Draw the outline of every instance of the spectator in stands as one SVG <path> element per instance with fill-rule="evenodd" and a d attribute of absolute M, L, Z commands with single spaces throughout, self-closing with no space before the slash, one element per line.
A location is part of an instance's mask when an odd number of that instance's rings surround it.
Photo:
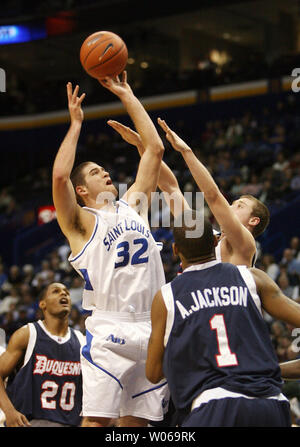
<path fill-rule="evenodd" d="M 276 350 L 277 357 L 279 362 L 282 362 L 294 359 L 296 357 L 292 345 L 292 341 L 291 337 L 287 334 L 284 334 L 277 337 L 277 342 L 278 342 Z"/>
<path fill-rule="evenodd" d="M 45 259 L 41 262 L 41 270 L 36 273 L 34 277 L 32 282 L 32 286 L 36 288 L 41 288 L 49 284 L 49 275 L 50 275 L 52 271 L 50 267 L 50 263 L 49 260 Z"/>
<path fill-rule="evenodd" d="M 4 297 L 0 302 L 0 314 L 3 314 L 9 312 L 10 309 L 12 304 L 16 304 L 18 303 L 20 299 L 20 295 L 18 291 L 17 287 L 11 286 L 9 294 Z"/>
<path fill-rule="evenodd" d="M 277 281 L 278 285 L 285 295 L 293 299 L 294 300 L 298 300 L 299 296 L 299 286 L 292 286 L 290 283 L 289 276 L 285 273 L 281 273 L 278 278 Z"/>
<path fill-rule="evenodd" d="M 290 186 L 293 191 L 297 191 L 300 190 L 300 169 L 298 168 L 295 172 L 295 174 L 291 180 Z"/>
<path fill-rule="evenodd" d="M 9 190 L 9 188 L 7 187 L 5 187 L 1 189 L 0 194 L 0 213 L 5 213 L 10 206 L 14 199 L 13 196 Z"/>
<path fill-rule="evenodd" d="M 259 267 L 267 273 L 272 279 L 272 280 L 276 281 L 280 271 L 278 264 L 276 264 L 274 257 L 274 256 L 268 253 L 266 253 L 262 256 L 261 260 L 260 265 Z"/>
<path fill-rule="evenodd" d="M 290 243 L 290 247 L 293 252 L 293 257 L 297 259 L 300 253 L 300 238 L 297 236 L 295 236 L 291 238 Z"/>
<path fill-rule="evenodd" d="M 263 181 L 262 186 L 258 199 L 268 206 L 269 203 L 273 201 L 278 197 L 275 189 L 272 183 L 269 179 L 267 179 Z"/>
<path fill-rule="evenodd" d="M 3 284 L 6 282 L 7 282 L 8 278 L 7 274 L 6 274 L 4 265 L 1 261 L 0 264 L 0 289 L 1 289 Z"/>
<path fill-rule="evenodd" d="M 281 150 L 276 156 L 276 160 L 272 167 L 275 170 L 283 171 L 289 167 L 290 165 L 290 163 L 286 158 L 283 152 Z"/>
<path fill-rule="evenodd" d="M 82 316 L 79 310 L 76 306 L 73 305 L 69 316 L 69 326 L 77 330 L 81 330 L 80 319 L 81 321 L 81 316 Z"/>
<path fill-rule="evenodd" d="M 259 195 L 262 189 L 262 184 L 259 178 L 256 174 L 252 173 L 250 178 L 249 182 L 245 184 L 241 191 L 242 195 L 245 195 L 250 194 L 256 197 L 259 197 Z"/>
<path fill-rule="evenodd" d="M 54 282 L 64 282 L 64 280 L 66 273 L 64 269 L 62 268 L 62 264 L 61 260 L 59 256 L 56 252 L 54 252 L 50 255 L 50 259 L 49 261 L 50 265 L 50 269 L 54 272 Z"/>
<path fill-rule="evenodd" d="M 241 175 L 234 176 L 233 183 L 230 189 L 230 193 L 232 196 L 233 200 L 236 198 L 241 196 L 242 194 L 242 192 L 241 192 L 245 185 L 245 183 Z"/>
<path fill-rule="evenodd" d="M 63 244 L 62 244 L 58 247 L 57 252 L 61 260 L 62 260 L 63 268 L 65 267 L 65 263 L 67 260 L 70 253 L 71 252 L 70 247 L 66 239 L 65 239 Z"/>
<path fill-rule="evenodd" d="M 9 269 L 8 276 L 8 281 L 11 285 L 15 286 L 19 286 L 21 284 L 22 280 L 22 276 L 20 268 L 16 265 L 12 265 Z"/>
<path fill-rule="evenodd" d="M 73 305 L 78 306 L 79 309 L 81 306 L 83 290 L 84 290 L 84 281 L 81 277 L 77 275 L 72 280 L 71 287 L 70 285 L 69 291 L 72 304 Z"/>
<path fill-rule="evenodd" d="M 31 285 L 35 274 L 34 266 L 30 264 L 25 264 L 22 268 L 22 282 L 25 283 L 29 285 Z"/>
<path fill-rule="evenodd" d="M 292 280 L 292 282 L 297 284 L 299 283 L 300 267 L 300 261 L 296 259 L 295 259 L 293 251 L 291 248 L 286 248 L 283 253 L 283 256 L 281 261 L 281 265 L 285 266 L 287 270 L 287 272 Z"/>

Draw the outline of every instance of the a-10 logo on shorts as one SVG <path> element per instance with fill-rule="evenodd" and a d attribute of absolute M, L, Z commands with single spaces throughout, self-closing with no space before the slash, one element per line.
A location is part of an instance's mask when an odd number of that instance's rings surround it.
<path fill-rule="evenodd" d="M 113 343 L 117 343 L 122 345 L 126 343 L 125 340 L 126 339 L 116 337 L 112 334 L 111 334 L 105 339 L 108 341 L 112 341 Z"/>

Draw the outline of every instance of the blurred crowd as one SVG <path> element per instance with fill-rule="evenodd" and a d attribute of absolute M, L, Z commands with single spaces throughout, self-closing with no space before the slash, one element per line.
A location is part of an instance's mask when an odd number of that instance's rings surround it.
<path fill-rule="evenodd" d="M 178 120 L 172 123 L 164 116 L 168 123 L 193 149 L 198 157 L 209 169 L 224 195 L 230 202 L 242 194 L 252 194 L 266 204 L 272 212 L 279 210 L 300 193 L 300 118 L 293 96 L 288 96 L 271 109 L 266 107 L 255 114 L 247 110 L 237 118 L 209 121 L 201 127 L 193 127 L 189 120 Z M 72 302 L 72 311 L 70 315 L 70 325 L 84 333 L 84 321 L 88 314 L 80 305 L 84 282 L 71 266 L 68 260 L 70 249 L 66 241 L 57 246 L 35 264 L 27 263 L 19 265 L 13 262 L 9 264 L 2 255 L 0 265 L 0 328 L 5 330 L 6 343 L 14 331 L 29 321 L 37 320 L 42 316 L 38 306 L 38 295 L 46 285 L 53 281 L 62 282 L 69 288 Z M 14 183 L 0 191 L 0 227 L 2 235 L 9 231 L 19 232 L 38 225 L 37 211 L 40 206 L 52 203 L 51 192 L 51 166 L 40 166 L 34 177 L 29 173 L 24 177 L 18 177 Z M 97 160 L 107 169 L 115 183 L 133 184 L 139 159 L 137 150 L 127 145 L 119 135 L 102 131 L 98 133 L 88 133 L 78 147 L 78 163 L 84 160 Z M 295 233 L 276 260 L 273 252 L 265 253 L 257 242 L 258 254 L 256 266 L 267 273 L 291 299 L 300 302 L 300 231 L 295 227 Z M 294 359 L 299 357 L 300 342 L 294 328 L 275 320 L 269 314 L 264 314 L 279 361 Z M 172 231 L 161 224 L 165 208 L 161 207 L 157 212 L 156 224 L 151 226 L 154 239 L 163 242 L 162 258 L 167 282 L 176 276 L 180 262 L 172 253 Z M 176 176 L 182 192 L 196 192 L 197 188 L 180 154 L 174 151 L 162 135 L 166 148 L 164 158 Z M 298 396 L 300 401 L 299 383 L 295 389 L 290 390 L 291 398 Z M 207 215 L 214 221 L 210 211 L 206 208 Z"/>
<path fill-rule="evenodd" d="M 271 212 L 279 210 L 293 198 L 300 194 L 300 123 L 293 97 L 287 97 L 272 110 L 266 107 L 257 114 L 246 111 L 238 118 L 210 121 L 199 131 L 190 127 L 188 119 L 169 124 L 194 150 L 198 157 L 208 168 L 225 196 L 230 202 L 242 194 L 252 194 L 266 204 Z M 39 296 L 43 288 L 51 282 L 62 282 L 69 288 L 72 302 L 72 310 L 69 320 L 70 326 L 84 332 L 84 322 L 89 313 L 82 308 L 81 303 L 84 281 L 77 274 L 68 261 L 70 249 L 66 241 L 52 250 L 36 264 L 26 263 L 22 265 L 8 264 L 5 259 L 0 257 L 0 326 L 5 332 L 3 343 L 7 342 L 14 331 L 28 322 L 38 320 L 42 315 L 38 305 Z M 8 187 L 3 187 L 0 193 L 0 227 L 3 235 L 7 230 L 18 232 L 38 224 L 37 209 L 45 203 L 51 203 L 51 167 L 41 166 L 33 178 L 28 174 Z M 123 183 L 130 185 L 134 179 L 139 158 L 137 151 L 122 140 L 119 135 L 101 132 L 97 134 L 89 133 L 78 148 L 78 162 L 85 160 L 98 160 L 101 153 L 101 163 L 108 171 L 116 184 Z M 300 303 L 300 230 L 295 228 L 295 233 L 281 253 L 280 259 L 275 259 L 274 254 L 263 252 L 258 242 L 258 255 L 256 266 L 266 272 L 290 298 Z M 300 341 L 297 329 L 276 320 L 264 312 L 264 316 L 279 362 L 299 358 Z M 176 275 L 179 268 L 179 260 L 172 253 L 172 231 L 161 224 L 165 208 L 161 206 L 154 221 L 160 223 L 152 226 L 152 232 L 155 239 L 163 242 L 162 259 L 167 281 L 171 281 Z M 176 176 L 183 192 L 197 192 L 197 187 L 180 155 L 164 140 L 166 147 L 164 158 Z M 295 421 L 300 422 L 300 383 L 286 384 L 286 392 L 293 403 Z M 206 208 L 207 215 L 214 221 L 210 211 Z"/>
<path fill-rule="evenodd" d="M 202 118 L 193 117 L 194 121 L 179 119 L 173 122 L 168 119 L 168 112 L 164 112 L 162 117 L 167 121 L 171 128 L 191 146 L 200 160 L 207 166 L 226 198 L 231 201 L 242 194 L 252 194 L 265 203 L 271 211 L 279 209 L 300 193 L 300 117 L 294 95 L 289 95 L 280 100 L 273 109 L 267 106 L 257 112 L 246 110 L 238 117 L 215 120 L 203 123 Z M 51 168 L 49 164 L 39 166 L 31 172 L 21 166 L 11 185 L 0 188 L 0 230 L 18 230 L 35 224 L 37 220 L 36 212 L 39 206 L 52 203 L 51 190 Z M 88 160 L 98 161 L 110 174 L 116 185 L 122 183 L 131 184 L 135 175 L 139 158 L 137 151 L 122 140 L 118 134 L 109 129 L 96 132 L 90 132 L 80 139 L 77 151 L 77 163 Z M 183 192 L 196 192 L 197 188 L 180 154 L 173 150 L 161 133 L 166 148 L 164 158 L 176 176 Z M 21 165 L 26 165 L 22 160 Z M 4 165 L 0 170 L 4 171 Z"/>
<path fill-rule="evenodd" d="M 179 69 L 172 61 L 166 62 L 162 59 L 156 60 L 154 54 L 148 56 L 147 68 L 142 68 L 138 62 L 126 66 L 131 86 L 139 97 L 143 97 L 184 91 L 194 89 L 202 92 L 211 87 L 253 81 L 260 79 L 272 79 L 290 75 L 294 67 L 299 67 L 299 55 L 294 55 L 276 60 L 268 64 L 261 54 L 250 52 L 246 58 L 232 58 L 226 64 L 219 66 L 211 60 L 209 55 L 201 56 L 203 60 L 190 69 Z M 0 116 L 10 116 L 42 113 L 66 109 L 65 78 L 58 79 L 50 76 L 49 78 L 35 74 L 20 75 L 13 70 L 9 70 L 6 79 L 6 92 L 1 98 L 2 102 Z M 97 80 L 87 76 L 82 70 L 67 79 L 74 84 L 79 84 L 82 91 L 86 92 L 88 105 L 102 104 L 112 101 L 111 95 L 104 89 L 99 87 Z M 151 32 L 148 32 L 148 39 L 151 40 Z"/>

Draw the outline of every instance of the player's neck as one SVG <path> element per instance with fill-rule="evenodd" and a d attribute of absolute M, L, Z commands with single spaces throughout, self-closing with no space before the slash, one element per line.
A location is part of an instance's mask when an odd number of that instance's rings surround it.
<path fill-rule="evenodd" d="M 114 202 L 112 201 L 105 200 L 103 203 L 97 203 L 97 201 L 95 200 L 89 200 L 84 206 L 88 207 L 89 208 L 100 210 L 101 209 L 109 211 L 115 208 Z"/>
<path fill-rule="evenodd" d="M 189 267 L 193 265 L 203 264 L 216 260 L 216 257 L 214 253 L 209 256 L 194 258 L 196 259 L 188 260 L 182 259 L 182 269 L 184 270 Z"/>
<path fill-rule="evenodd" d="M 52 335 L 64 337 L 67 334 L 68 330 L 68 317 L 63 318 L 55 318 L 55 317 L 50 319 L 44 318 L 43 323 L 45 327 Z"/>

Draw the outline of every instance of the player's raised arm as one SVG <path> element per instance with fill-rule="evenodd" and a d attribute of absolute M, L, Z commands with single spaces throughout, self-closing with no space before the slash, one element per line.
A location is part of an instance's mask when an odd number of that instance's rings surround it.
<path fill-rule="evenodd" d="M 158 186 L 163 193 L 167 204 L 169 207 L 174 217 L 176 217 L 182 213 L 184 209 L 188 209 L 190 208 L 179 187 L 178 182 L 174 174 L 166 163 L 162 160 L 158 182 Z M 109 120 L 108 123 L 113 129 L 117 131 L 126 142 L 136 147 L 141 157 L 144 153 L 145 149 L 142 143 L 140 135 L 132 129 L 114 120 Z"/>
<path fill-rule="evenodd" d="M 212 213 L 220 226 L 226 235 L 227 239 L 235 250 L 242 254 L 247 259 L 252 258 L 256 250 L 255 241 L 249 230 L 242 224 L 232 210 L 228 202 L 223 195 L 206 167 L 197 158 L 190 147 L 173 131 L 169 127 L 164 120 L 158 119 L 158 122 L 166 134 L 167 139 L 175 150 L 181 153 L 190 171 L 200 190 L 204 193 L 204 197 Z"/>
<path fill-rule="evenodd" d="M 27 326 L 19 329 L 14 333 L 10 339 L 6 350 L 0 357 L 0 407 L 3 411 L 5 415 L 5 422 L 7 427 L 13 427 L 30 426 L 30 424 L 24 415 L 16 410 L 6 392 L 4 381 L 15 369 L 24 356 L 27 346 L 29 338 L 29 328 Z"/>
<path fill-rule="evenodd" d="M 77 203 L 74 189 L 70 177 L 71 172 L 73 168 L 78 140 L 80 135 L 81 128 L 84 117 L 81 105 L 85 96 L 84 92 L 79 98 L 78 96 L 79 88 L 78 84 L 72 91 L 72 85 L 69 81 L 67 85 L 67 91 L 68 105 L 71 123 L 67 133 L 59 149 L 54 162 L 52 174 L 52 184 L 53 200 L 57 215 L 58 222 L 62 231 L 69 240 L 75 228 L 74 221 L 79 220 L 79 216 L 81 212 L 81 208 Z"/>
<path fill-rule="evenodd" d="M 128 200 L 130 202 L 130 198 L 135 192 L 140 193 L 146 193 L 149 207 L 150 203 L 151 193 L 156 190 L 164 148 L 162 141 L 151 119 L 141 103 L 133 93 L 127 81 L 127 75 L 125 70 L 120 81 L 119 77 L 113 78 L 106 78 L 103 80 L 98 80 L 101 84 L 119 97 L 132 120 L 135 126 L 136 130 L 140 136 L 142 144 L 145 150 L 140 162 L 136 178 L 134 185 L 130 189 L 130 194 L 127 194 Z M 129 203 L 134 207 L 135 203 Z"/>
<path fill-rule="evenodd" d="M 283 294 L 283 293 L 279 287 L 266 273 L 259 269 L 255 268 L 251 268 L 250 270 L 254 278 L 258 293 L 261 299 L 262 305 L 266 312 L 276 319 L 287 323 L 295 327 L 300 327 L 300 304 Z"/>

